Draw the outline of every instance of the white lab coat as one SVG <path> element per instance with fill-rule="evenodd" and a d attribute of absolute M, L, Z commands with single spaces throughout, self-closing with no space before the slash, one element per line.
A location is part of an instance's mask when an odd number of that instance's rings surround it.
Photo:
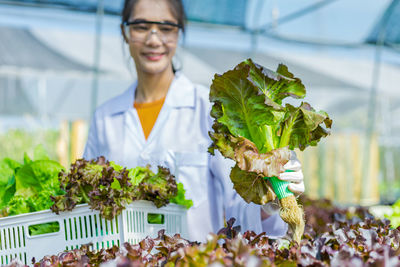
<path fill-rule="evenodd" d="M 202 86 L 195 85 L 182 74 L 178 72 L 174 78 L 156 122 L 147 140 L 145 139 L 138 115 L 133 106 L 136 82 L 122 94 L 108 101 L 97 109 L 92 120 L 84 155 L 87 160 L 103 155 L 109 160 L 130 168 L 150 164 L 155 171 L 158 165 L 168 167 L 187 191 L 187 198 L 192 199 L 194 204 L 192 208 L 188 210 L 188 228 L 190 240 L 204 241 L 209 232 L 215 232 L 222 228 L 224 215 L 228 219 L 232 217 L 236 218 L 236 225 L 241 225 L 242 232 L 252 230 L 258 233 L 265 231 L 272 237 L 284 236 L 288 227 L 277 214 L 262 222 L 260 214 L 260 206 L 253 204 L 247 204 L 234 190 L 229 174 L 234 162 L 224 158 L 218 153 L 213 157 L 206 151 L 211 141 L 208 135 L 213 121 L 209 115 L 211 106 L 208 96 L 208 89 Z"/>

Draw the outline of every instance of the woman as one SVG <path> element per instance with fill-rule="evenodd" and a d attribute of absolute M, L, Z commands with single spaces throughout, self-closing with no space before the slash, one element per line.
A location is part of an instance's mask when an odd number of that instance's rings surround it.
<path fill-rule="evenodd" d="M 271 207 L 262 209 L 257 205 L 245 203 L 233 189 L 229 176 L 233 162 L 225 159 L 219 154 L 211 156 L 206 152 L 210 142 L 208 132 L 211 128 L 212 122 L 209 113 L 211 105 L 208 100 L 208 90 L 201 86 L 195 85 L 180 72 L 173 69 L 172 60 L 175 53 L 180 31 L 185 32 L 185 16 L 181 0 L 126 0 L 122 14 L 122 35 L 129 48 L 130 54 L 135 63 L 138 80 L 127 91 L 104 104 L 96 110 L 90 129 L 84 157 L 93 158 L 103 155 L 108 159 L 127 167 L 143 166 L 150 163 L 153 168 L 159 165 L 168 167 L 187 191 L 187 197 L 193 200 L 194 205 L 188 212 L 189 239 L 203 241 L 209 232 L 214 232 L 223 227 L 223 219 L 233 217 L 237 219 L 236 223 L 241 225 L 243 230 L 265 231 L 273 236 L 285 235 L 286 226 L 276 213 L 263 221 L 261 217 L 266 218 L 273 213 Z M 287 167 L 297 171 L 281 175 L 281 179 L 298 182 L 290 185 L 292 190 L 298 193 L 304 192 L 303 178 L 298 161 L 290 161 Z"/>

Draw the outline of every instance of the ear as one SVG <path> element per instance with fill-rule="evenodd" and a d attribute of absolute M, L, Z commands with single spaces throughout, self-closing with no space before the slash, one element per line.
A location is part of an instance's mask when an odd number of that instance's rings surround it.
<path fill-rule="evenodd" d="M 122 24 L 120 24 L 121 33 L 124 39 L 125 43 L 128 43 L 128 39 L 124 30 L 124 25 Z"/>

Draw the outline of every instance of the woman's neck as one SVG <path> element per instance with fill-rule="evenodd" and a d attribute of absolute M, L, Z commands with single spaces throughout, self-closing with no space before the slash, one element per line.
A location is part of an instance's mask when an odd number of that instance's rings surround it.
<path fill-rule="evenodd" d="M 154 102 L 155 101 L 164 98 L 166 95 L 174 77 L 173 70 L 169 71 L 166 71 L 159 74 L 150 74 L 142 72 L 138 72 L 138 82 L 136 90 L 135 98 L 135 102 L 142 103 Z"/>

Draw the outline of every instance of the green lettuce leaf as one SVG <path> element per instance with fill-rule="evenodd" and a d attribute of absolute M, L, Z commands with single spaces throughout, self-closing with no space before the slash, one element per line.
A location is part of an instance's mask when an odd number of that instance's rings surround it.
<path fill-rule="evenodd" d="M 47 154 L 42 146 L 37 146 L 34 151 L 34 161 L 25 153 L 24 158 L 24 163 L 22 164 L 14 160 L 7 158 L 3 159 L 0 163 L 0 215 L 5 216 L 14 215 L 48 209 L 52 206 L 51 195 L 58 195 L 62 193 L 57 176 L 63 167 L 57 162 L 49 160 Z"/>
<path fill-rule="evenodd" d="M 32 162 L 32 160 L 26 152 L 24 153 L 23 162 L 24 164 L 28 164 Z"/>
<path fill-rule="evenodd" d="M 37 161 L 31 161 L 30 163 L 26 164 L 19 169 L 16 174 L 16 194 L 26 197 L 29 197 L 39 193 L 44 190 L 48 188 L 59 188 L 58 175 L 63 168 L 59 163 L 54 161 L 48 160 L 39 160 Z"/>
<path fill-rule="evenodd" d="M 259 128 L 267 122 L 272 123 L 274 119 L 274 115 L 269 110 L 274 110 L 264 103 L 265 99 L 264 95 L 259 94 L 259 89 L 247 79 L 251 68 L 247 65 L 242 68 L 229 71 L 221 75 L 215 75 L 211 86 L 210 97 L 210 101 L 215 102 L 211 115 L 220 123 L 226 126 L 233 136 L 246 138 L 254 142 L 260 151 L 264 151 L 265 141 L 265 137 Z"/>
<path fill-rule="evenodd" d="M 230 177 L 234 185 L 234 188 L 243 199 L 248 203 L 252 202 L 256 204 L 262 205 L 266 203 L 275 199 L 276 195 L 268 184 L 266 180 L 264 180 L 264 176 L 256 173 L 242 170 L 236 165 L 231 171 Z"/>
<path fill-rule="evenodd" d="M 193 205 L 193 201 L 185 198 L 185 193 L 186 191 L 182 183 L 177 183 L 177 195 L 169 200 L 171 201 L 169 202 L 184 206 L 188 209 L 192 207 Z"/>
<path fill-rule="evenodd" d="M 133 192 L 135 200 L 147 200 L 151 201 L 158 207 L 164 206 L 169 203 L 171 199 L 177 195 L 178 191 L 177 185 L 174 177 L 167 168 L 164 168 L 158 165 L 158 170 L 157 174 L 148 176 L 142 179 L 140 183 L 135 187 Z"/>
<path fill-rule="evenodd" d="M 10 179 L 12 178 L 14 174 L 14 170 L 3 160 L 4 161 L 0 161 L 0 190 L 1 190 L 8 184 Z"/>
<path fill-rule="evenodd" d="M 22 165 L 22 164 L 12 159 L 8 158 L 4 158 L 3 161 L 4 162 L 14 171 L 15 174 L 18 170 Z"/>
<path fill-rule="evenodd" d="M 20 214 L 32 212 L 30 204 L 31 203 L 31 199 L 20 195 L 14 195 L 7 204 L 7 205 L 4 212 L 5 212 L 7 216 L 10 216 Z"/>
<path fill-rule="evenodd" d="M 324 111 L 316 111 L 307 103 L 303 102 L 299 107 L 295 107 L 287 103 L 285 109 L 287 110 L 284 123 L 283 130 L 280 140 L 280 147 L 289 146 L 290 149 L 298 148 L 303 151 L 308 146 L 316 146 L 320 139 L 327 136 L 330 133 L 321 126 L 323 122 L 327 128 L 331 128 L 332 121 Z"/>
<path fill-rule="evenodd" d="M 244 199 L 259 204 L 271 199 L 268 185 L 260 180 L 261 175 L 269 177 L 275 176 L 284 171 L 283 167 L 288 161 L 290 157 L 289 149 L 299 148 L 303 150 L 308 146 L 315 146 L 321 139 L 330 133 L 326 130 L 331 127 L 332 121 L 325 111 L 315 111 L 307 102 L 302 102 L 298 108 L 288 104 L 282 105 L 283 100 L 288 97 L 297 99 L 304 98 L 306 91 L 300 79 L 294 76 L 285 65 L 280 64 L 275 72 L 259 65 L 248 59 L 221 75 L 215 74 L 210 92 L 210 100 L 213 104 L 210 116 L 214 118 L 213 131 L 209 133 L 213 144 L 209 147 L 209 151 L 212 155 L 217 148 L 224 157 L 230 158 L 236 161 L 237 165 L 232 171 L 231 176 L 235 188 Z M 254 174 L 244 175 L 247 171 Z M 250 192 L 253 187 L 255 192 Z M 268 196 L 265 200 L 264 194 Z"/>
<path fill-rule="evenodd" d="M 248 67 L 250 67 L 250 71 L 248 79 L 261 91 L 263 92 L 266 97 L 266 100 L 269 105 L 273 105 L 274 109 L 281 109 L 282 100 L 289 96 L 295 98 L 304 98 L 306 93 L 305 88 L 300 79 L 296 77 L 288 70 L 287 66 L 280 64 L 275 72 L 259 65 L 255 63 L 250 59 L 249 58 L 234 68 L 237 70 L 240 70 L 246 72 Z"/>
<path fill-rule="evenodd" d="M 6 205 L 15 193 L 15 180 L 14 171 L 5 160 L 1 160 L 3 161 L 0 161 L 0 209 Z"/>
<path fill-rule="evenodd" d="M 30 225 L 28 229 L 31 236 L 40 235 L 48 233 L 52 233 L 57 232 L 60 230 L 60 226 L 58 222 L 51 222 L 47 223 L 34 225 Z"/>
<path fill-rule="evenodd" d="M 150 166 L 144 167 L 139 167 L 141 166 L 134 168 L 133 168 L 129 170 L 129 174 L 128 175 L 131 180 L 132 185 L 135 186 L 139 185 L 142 181 L 147 179 L 154 175 L 154 173 L 150 170 Z"/>

